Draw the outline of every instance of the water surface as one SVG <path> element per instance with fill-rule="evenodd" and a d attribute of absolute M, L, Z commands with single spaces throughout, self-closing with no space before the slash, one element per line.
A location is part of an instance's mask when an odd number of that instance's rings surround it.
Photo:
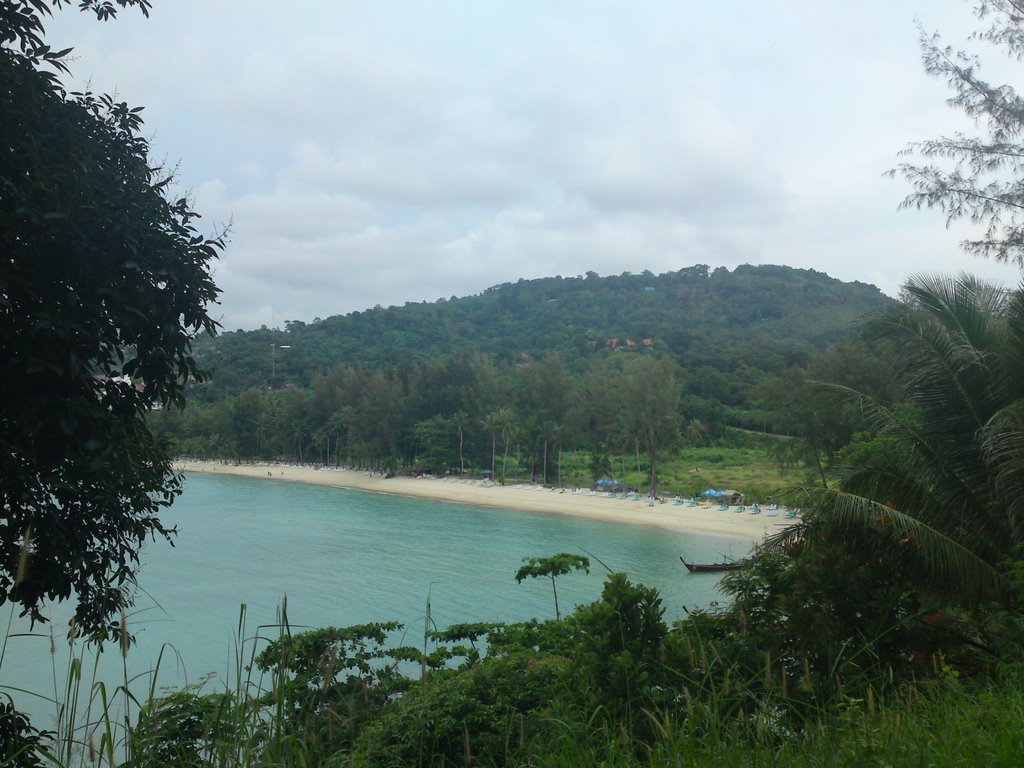
<path fill-rule="evenodd" d="M 173 647 L 184 663 L 181 676 L 164 660 L 160 680 L 172 686 L 213 671 L 223 678 L 234 663 L 233 643 L 241 604 L 247 605 L 247 637 L 275 621 L 282 598 L 287 595 L 289 619 L 293 627 L 343 626 L 378 621 L 399 621 L 407 626 L 407 643 L 420 646 L 428 597 L 432 621 L 439 627 L 466 621 L 512 621 L 555 616 L 550 580 L 533 578 L 518 585 L 513 577 L 525 556 L 545 556 L 564 551 L 591 556 L 591 574 L 571 574 L 557 580 L 561 612 L 599 597 L 606 567 L 660 590 L 669 620 L 684 616 L 683 608 L 705 607 L 720 597 L 715 575 L 688 575 L 678 559 L 709 560 L 746 554 L 746 542 L 732 538 L 540 513 L 500 510 L 269 480 L 198 474 L 188 474 L 185 492 L 164 519 L 180 529 L 173 548 L 162 542 L 146 545 L 139 582 L 143 589 L 129 622 L 138 641 L 128 657 L 129 675 L 152 669 L 162 648 Z M 47 630 L 37 628 L 38 637 L 12 637 L 0 670 L 0 684 L 54 695 L 54 669 Z M 58 640 L 63 634 L 69 610 L 59 605 L 51 611 Z M 34 713 L 53 709 L 19 692 L 18 706 Z M 106 650 L 104 668 L 123 678 L 115 648 Z M 57 689 L 66 666 L 66 645 L 58 642 Z M 13 632 L 27 631 L 27 624 L 15 619 Z"/>

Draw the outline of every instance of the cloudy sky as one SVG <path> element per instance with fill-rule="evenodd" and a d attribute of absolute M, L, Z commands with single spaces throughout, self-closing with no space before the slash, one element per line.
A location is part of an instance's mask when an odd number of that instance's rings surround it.
<path fill-rule="evenodd" d="M 525 278 L 674 270 L 700 262 L 717 267 L 766 263 L 818 269 L 842 280 L 868 282 L 893 295 L 910 273 L 967 270 L 1015 285 L 1020 270 L 965 256 L 957 243 L 970 233 L 962 225 L 947 229 L 939 212 L 896 211 L 908 186 L 883 176 L 907 142 L 971 127 L 945 105 L 946 87 L 923 74 L 916 21 L 960 48 L 977 24 L 965 0 L 788 0 L 780 3 L 695 1 L 371 0 L 157 0 L 148 21 L 133 9 L 103 24 L 71 7 L 48 22 L 48 44 L 75 47 L 75 79 L 142 107 L 157 158 L 179 165 L 178 177 L 209 229 L 231 220 L 231 243 L 215 267 L 223 303 L 214 311 L 228 331 L 479 292 L 492 285 Z"/>

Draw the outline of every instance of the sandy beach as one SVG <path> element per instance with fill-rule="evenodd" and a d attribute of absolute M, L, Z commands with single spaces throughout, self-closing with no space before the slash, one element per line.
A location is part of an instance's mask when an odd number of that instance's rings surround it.
<path fill-rule="evenodd" d="M 723 511 L 717 503 L 691 506 L 689 502 L 678 503 L 670 497 L 651 506 L 646 498 L 609 498 L 608 494 L 595 494 L 588 490 L 554 490 L 535 485 L 502 485 L 485 481 L 424 477 L 385 477 L 358 470 L 277 464 L 237 464 L 188 460 L 176 462 L 176 468 L 185 472 L 202 472 L 253 478 L 305 483 L 494 508 L 580 516 L 620 523 L 657 526 L 673 530 L 736 536 L 757 544 L 768 534 L 775 533 L 794 521 L 781 512 L 762 508 L 759 514 L 751 514 L 751 506 L 740 512 L 736 506 Z"/>

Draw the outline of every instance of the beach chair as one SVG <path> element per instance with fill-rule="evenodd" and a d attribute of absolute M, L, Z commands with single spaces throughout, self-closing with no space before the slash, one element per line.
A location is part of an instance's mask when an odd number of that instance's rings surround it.
<path fill-rule="evenodd" d="M 742 505 L 741 506 L 737 506 L 737 508 L 733 511 L 738 514 L 746 511 L 746 507 Z"/>
<path fill-rule="evenodd" d="M 761 513 L 761 509 L 759 507 L 755 506 L 751 508 L 750 514 L 753 515 L 758 515 Z"/>

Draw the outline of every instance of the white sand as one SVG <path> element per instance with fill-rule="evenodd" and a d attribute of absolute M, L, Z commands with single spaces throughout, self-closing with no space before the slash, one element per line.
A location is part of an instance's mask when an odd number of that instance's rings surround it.
<path fill-rule="evenodd" d="M 573 515 L 622 523 L 652 525 L 679 531 L 732 535 L 758 544 L 768 534 L 777 532 L 792 522 L 783 514 L 771 515 L 764 507 L 758 515 L 750 514 L 750 506 L 743 512 L 736 512 L 736 506 L 723 511 L 718 503 L 690 506 L 685 502 L 677 504 L 670 498 L 651 506 L 643 495 L 640 500 L 611 498 L 604 494 L 591 495 L 590 491 L 553 490 L 534 485 L 503 485 L 481 481 L 433 478 L 384 477 L 357 470 L 274 464 L 236 464 L 188 460 L 177 462 L 176 468 L 186 472 L 199 472 L 306 483 L 495 508 Z"/>

